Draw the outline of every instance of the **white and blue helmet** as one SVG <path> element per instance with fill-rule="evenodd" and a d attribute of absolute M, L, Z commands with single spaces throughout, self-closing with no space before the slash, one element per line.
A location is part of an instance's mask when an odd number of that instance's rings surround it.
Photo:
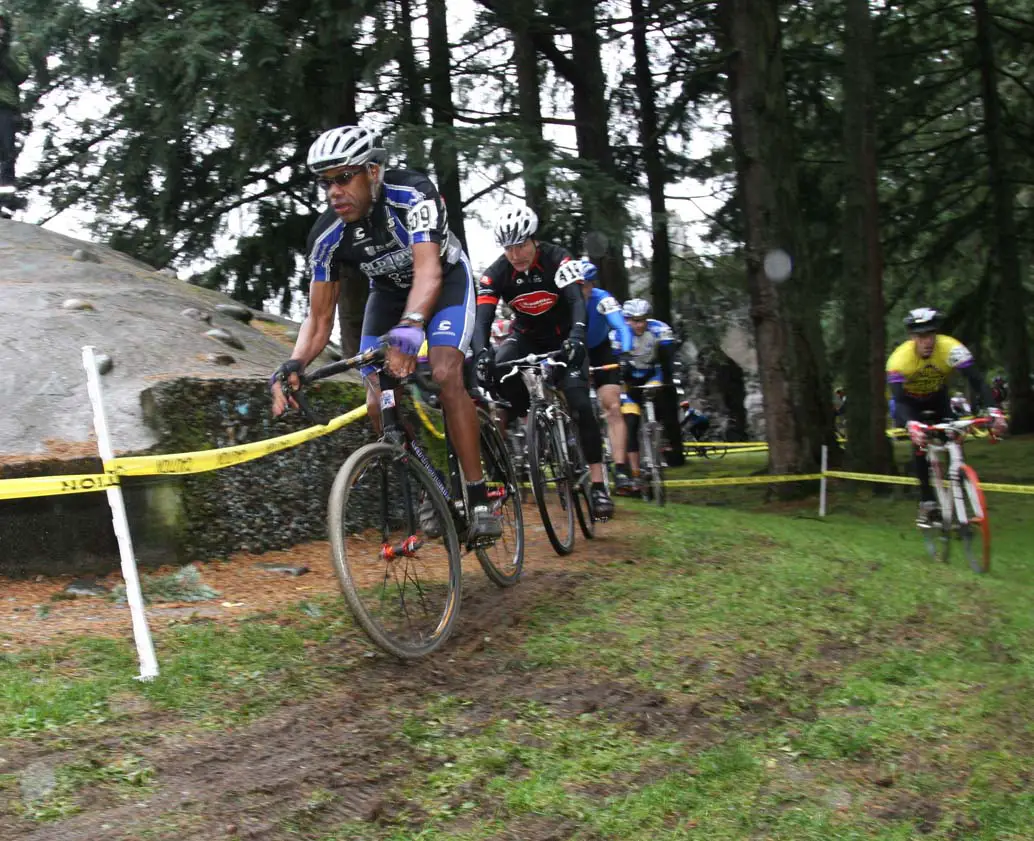
<path fill-rule="evenodd" d="M 363 166 L 369 164 L 382 164 L 388 155 L 383 145 L 381 133 L 375 129 L 352 125 L 347 125 L 330 129 L 322 133 L 310 147 L 308 152 L 307 163 L 309 170 L 317 174 L 342 166 Z"/>

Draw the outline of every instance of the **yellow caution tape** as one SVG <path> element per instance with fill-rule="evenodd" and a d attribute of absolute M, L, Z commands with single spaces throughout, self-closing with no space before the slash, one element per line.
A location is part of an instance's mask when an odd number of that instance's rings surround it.
<path fill-rule="evenodd" d="M 1028 486 L 1010 484 L 992 483 L 987 483 L 980 481 L 979 483 L 982 490 L 994 492 L 998 492 L 1024 494 L 1034 495 L 1034 487 Z"/>
<path fill-rule="evenodd" d="M 696 445 L 686 445 L 684 451 L 686 455 L 696 454 L 698 450 L 704 449 L 709 450 L 724 450 L 726 445 L 716 444 L 698 444 Z M 756 445 L 758 446 L 736 448 L 726 450 L 725 454 L 738 454 L 743 453 L 768 452 L 768 445 Z"/>
<path fill-rule="evenodd" d="M 297 445 L 330 433 L 365 416 L 368 409 L 363 405 L 331 420 L 324 426 L 317 426 L 273 438 L 227 448 L 156 456 L 138 456 L 117 458 L 105 463 L 105 470 L 109 473 L 127 476 L 193 474 L 222 468 L 250 461 Z"/>
<path fill-rule="evenodd" d="M 918 485 L 918 480 L 912 477 L 857 473 L 845 471 L 826 471 L 826 477 L 832 478 L 849 479 L 859 481 L 905 485 Z M 987 483 L 980 480 L 980 488 L 986 491 L 1034 495 L 1034 486 L 997 483 Z"/>
<path fill-rule="evenodd" d="M 830 478 L 837 478 L 882 483 L 906 485 L 913 485 L 918 484 L 918 480 L 909 477 L 872 474 L 857 473 L 845 471 L 832 470 L 826 472 L 826 476 Z"/>
<path fill-rule="evenodd" d="M 118 476 L 101 474 L 50 476 L 30 477 L 0 480 L 0 499 L 13 499 L 100 491 L 120 484 Z"/>
<path fill-rule="evenodd" d="M 822 474 L 805 474 L 803 475 L 776 475 L 745 477 L 732 477 L 704 479 L 665 480 L 664 485 L 670 487 L 725 486 L 759 484 L 769 484 L 781 482 L 810 481 L 822 479 Z"/>
<path fill-rule="evenodd" d="M 440 432 L 433 424 L 423 405 L 423 401 L 419 399 L 414 399 L 412 403 L 418 416 L 426 429 L 435 437 L 440 440 L 444 440 L 445 436 L 445 432 Z"/>

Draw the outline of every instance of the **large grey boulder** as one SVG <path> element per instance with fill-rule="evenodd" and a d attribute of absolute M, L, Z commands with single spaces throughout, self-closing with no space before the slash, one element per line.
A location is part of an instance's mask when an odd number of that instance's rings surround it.
<path fill-rule="evenodd" d="M 87 344 L 116 362 L 101 382 L 115 451 L 143 451 L 157 444 L 156 432 L 143 420 L 141 393 L 162 380 L 185 378 L 266 378 L 289 354 L 293 343 L 284 337 L 285 331 L 298 325 L 271 315 L 244 321 L 241 305 L 221 293 L 194 286 L 105 247 L 18 222 L 0 220 L 0 343 L 3 359 L 0 376 L 7 403 L 0 417 L 0 456 L 95 455 L 91 411 L 80 349 Z M 215 328 L 237 339 L 229 365 L 224 348 L 212 335 Z M 209 321 L 183 315 L 187 310 L 211 316 Z M 316 363 L 331 361 L 327 355 Z"/>
<path fill-rule="evenodd" d="M 187 284 L 166 270 L 158 271 L 104 247 L 24 224 L 0 220 L 0 379 L 8 400 L 0 421 L 0 479 L 101 472 L 80 348 L 90 344 L 96 349 L 112 442 L 117 454 L 168 454 L 232 446 L 275 437 L 310 425 L 296 413 L 280 419 L 271 418 L 268 376 L 289 354 L 294 343 L 285 336 L 297 323 L 258 311 L 249 320 L 227 296 Z M 144 565 L 179 564 L 246 551 L 259 552 L 325 536 L 326 501 L 335 473 L 348 454 L 370 434 L 366 424 L 356 423 L 331 435 L 233 467 L 194 475 L 126 477 L 121 481 L 137 561 Z M 24 577 L 39 574 L 101 574 L 118 568 L 118 551 L 105 494 L 87 493 L 12 500 L 0 503 L 0 576 Z M 351 382 L 322 384 L 309 393 L 315 410 L 328 417 L 365 402 L 357 375 Z M 237 339 L 231 351 L 219 333 Z"/>

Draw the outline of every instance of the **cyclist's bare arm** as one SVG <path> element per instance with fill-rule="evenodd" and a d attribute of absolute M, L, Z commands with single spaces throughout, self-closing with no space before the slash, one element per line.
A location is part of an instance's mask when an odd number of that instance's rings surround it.
<path fill-rule="evenodd" d="M 336 281 L 311 283 L 310 290 L 310 309 L 299 329 L 299 333 L 291 358 L 298 359 L 307 365 L 323 351 L 330 339 L 336 315 L 340 284 Z"/>
<path fill-rule="evenodd" d="M 305 366 L 318 356 L 326 346 L 329 341 L 334 324 L 340 285 L 337 281 L 313 282 L 310 287 L 310 308 L 301 326 L 291 358 L 299 360 Z M 272 395 L 274 416 L 280 416 L 288 407 L 288 401 L 280 388 L 273 388 Z M 297 374 L 290 374 L 288 381 L 292 390 L 297 390 L 301 384 Z"/>

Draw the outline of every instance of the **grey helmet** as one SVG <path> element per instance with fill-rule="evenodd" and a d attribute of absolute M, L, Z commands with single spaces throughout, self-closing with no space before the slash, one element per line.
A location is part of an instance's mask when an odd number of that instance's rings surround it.
<path fill-rule="evenodd" d="M 647 318 L 651 313 L 651 306 L 649 302 L 641 298 L 633 298 L 625 302 L 622 309 L 623 314 L 625 318 Z"/>

